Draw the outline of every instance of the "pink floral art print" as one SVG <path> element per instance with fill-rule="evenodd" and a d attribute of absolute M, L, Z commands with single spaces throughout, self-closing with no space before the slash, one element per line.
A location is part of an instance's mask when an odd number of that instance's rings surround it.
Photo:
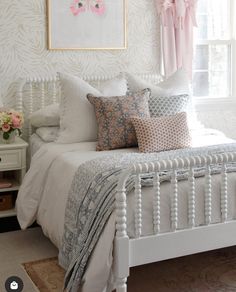
<path fill-rule="evenodd" d="M 126 2 L 129 0 L 47 0 L 48 32 L 48 48 L 51 50 L 85 50 L 96 49 L 94 50 L 126 49 L 127 45 L 126 22 Z"/>
<path fill-rule="evenodd" d="M 105 13 L 106 9 L 105 5 L 103 0 L 73 0 L 73 2 L 70 7 L 70 9 L 74 16 L 76 16 L 82 13 L 90 11 L 95 14 L 99 15 L 103 15 Z"/>

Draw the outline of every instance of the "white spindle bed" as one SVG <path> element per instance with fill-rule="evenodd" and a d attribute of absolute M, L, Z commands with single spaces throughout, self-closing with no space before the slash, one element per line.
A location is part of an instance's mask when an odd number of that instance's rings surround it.
<path fill-rule="evenodd" d="M 114 257 L 116 281 L 116 291 L 123 292 L 127 291 L 126 281 L 129 274 L 129 268 L 135 266 L 163 260 L 234 245 L 236 242 L 236 220 L 228 221 L 228 201 L 227 178 L 227 165 L 236 160 L 236 153 L 230 152 L 229 153 L 183 158 L 178 158 L 174 160 L 168 160 L 150 163 L 144 163 L 132 165 L 121 174 L 117 188 L 116 201 L 116 226 L 115 249 Z M 40 79 L 31 78 L 21 81 L 17 95 L 16 108 L 24 113 L 26 120 L 24 131 L 24 138 L 27 139 L 32 133 L 32 129 L 28 122 L 28 117 L 32 112 L 49 104 L 58 102 L 60 98 L 60 88 L 58 79 L 55 77 Z M 141 175 L 150 172 L 154 174 L 154 181 L 153 186 L 154 190 L 153 201 L 153 235 L 144 237 L 142 234 L 142 198 Z M 171 171 L 171 181 L 172 191 L 170 203 L 170 211 L 171 232 L 160 233 L 161 217 L 160 178 L 159 173 L 164 171 Z M 178 229 L 178 214 L 180 211 L 178 207 L 178 188 L 177 169 L 188 169 L 188 210 L 187 215 L 188 225 L 188 229 Z M 205 199 L 204 204 L 205 224 L 197 227 L 195 219 L 197 211 L 195 188 L 194 168 L 199 166 L 206 167 L 205 180 Z M 210 164 L 222 164 L 221 177 L 221 196 L 220 200 L 221 218 L 221 223 L 212 224 L 212 208 L 213 204 L 212 187 L 212 182 Z M 126 217 L 126 182 L 131 175 L 135 176 L 135 238 L 129 238 L 127 234 Z M 103 81 L 112 78 L 112 76 L 94 76 L 83 78 L 94 84 L 98 84 Z M 161 79 L 156 75 L 142 75 L 141 77 L 151 80 L 155 83 Z"/>
<path fill-rule="evenodd" d="M 117 291 L 126 291 L 126 279 L 129 274 L 129 268 L 135 266 L 177 257 L 234 245 L 236 242 L 236 221 L 227 221 L 228 213 L 227 175 L 226 168 L 228 163 L 235 161 L 236 157 L 236 153 L 226 153 L 213 155 L 192 157 L 184 159 L 167 160 L 154 163 L 146 163 L 133 165 L 128 169 L 124 171 L 120 178 L 116 198 L 116 213 L 117 217 L 116 222 L 115 259 L 117 282 Z M 142 237 L 142 201 L 140 175 L 149 172 L 155 173 L 154 188 L 155 190 L 153 200 L 153 236 Z M 159 233 L 160 227 L 160 183 L 159 172 L 172 170 L 171 185 L 172 183 L 171 210 L 170 218 L 171 222 L 171 231 L 166 233 Z M 188 202 L 188 218 L 189 229 L 178 230 L 178 182 L 176 174 L 176 169 L 185 169 L 189 169 L 188 176 L 189 185 Z M 206 166 L 205 185 L 205 226 L 195 226 L 195 220 L 196 207 L 195 200 L 195 188 L 194 167 Z M 211 224 L 212 204 L 211 177 L 209 164 L 222 164 L 221 181 L 221 223 L 217 224 Z M 125 183 L 130 175 L 135 175 L 135 193 L 136 197 L 135 222 L 135 238 L 130 239 L 127 235 L 126 228 L 126 194 Z"/>

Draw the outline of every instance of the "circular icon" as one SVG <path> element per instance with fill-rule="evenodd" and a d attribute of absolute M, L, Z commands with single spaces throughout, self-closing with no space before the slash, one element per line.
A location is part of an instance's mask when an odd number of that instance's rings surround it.
<path fill-rule="evenodd" d="M 5 287 L 7 292 L 13 292 L 11 291 L 17 292 L 21 292 L 23 289 L 23 282 L 19 277 L 15 276 L 12 276 L 8 278 L 5 283 Z"/>

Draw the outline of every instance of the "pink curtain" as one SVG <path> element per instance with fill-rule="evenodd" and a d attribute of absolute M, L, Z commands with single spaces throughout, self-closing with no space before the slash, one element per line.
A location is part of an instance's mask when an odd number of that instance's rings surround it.
<path fill-rule="evenodd" d="M 160 17 L 161 21 L 161 28 L 162 54 L 164 66 L 164 72 L 166 77 L 167 77 L 174 73 L 177 69 L 182 68 L 186 70 L 191 78 L 192 76 L 193 43 L 193 27 L 197 26 L 196 17 L 196 6 L 197 0 L 156 0 L 158 13 Z"/>

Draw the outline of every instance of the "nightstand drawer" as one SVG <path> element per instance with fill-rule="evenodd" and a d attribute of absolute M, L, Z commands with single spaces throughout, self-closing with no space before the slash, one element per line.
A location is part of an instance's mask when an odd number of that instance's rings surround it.
<path fill-rule="evenodd" d="M 6 151 L 0 151 L 0 170 L 5 169 L 21 167 L 21 151 L 17 150 L 8 150 Z"/>

